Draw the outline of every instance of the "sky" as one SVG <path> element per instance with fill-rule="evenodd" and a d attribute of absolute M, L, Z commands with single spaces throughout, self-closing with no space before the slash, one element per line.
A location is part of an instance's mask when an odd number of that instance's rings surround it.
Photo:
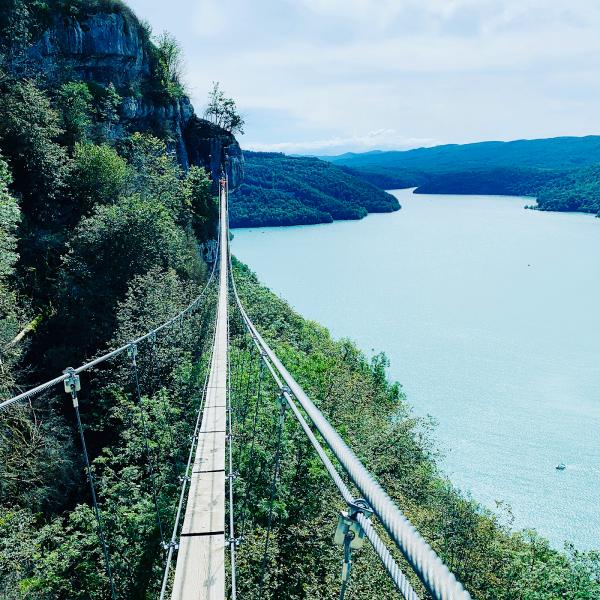
<path fill-rule="evenodd" d="M 410 148 L 449 143 L 596 134 L 600 132 L 600 3 L 596 0 L 126 0 L 140 18 L 149 22 L 157 35 L 166 29 L 178 39 L 184 51 L 184 80 L 198 114 L 202 113 L 212 81 L 219 81 L 224 91 L 235 99 L 246 121 L 246 133 L 238 139 L 245 149 L 321 155 Z"/>

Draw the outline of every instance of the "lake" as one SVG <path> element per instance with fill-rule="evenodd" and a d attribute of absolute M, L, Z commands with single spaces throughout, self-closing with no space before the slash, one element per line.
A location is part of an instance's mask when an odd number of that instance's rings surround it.
<path fill-rule="evenodd" d="M 515 528 L 534 527 L 559 548 L 568 539 L 581 549 L 600 548 L 600 221 L 589 215 L 540 212 L 522 209 L 531 200 L 512 197 L 415 195 L 409 190 L 394 191 L 404 208 L 395 214 L 370 215 L 365 220 L 314 226 L 234 230 L 233 253 L 255 271 L 262 281 L 306 317 L 326 325 L 335 337 L 350 337 L 368 354 L 384 351 L 391 361 L 390 376 L 403 384 L 408 400 L 418 414 L 433 416 L 437 422 L 436 437 L 443 452 L 442 467 L 456 485 L 492 509 L 499 500 L 512 506 Z M 554 468 L 562 461 L 567 466 L 563 472 Z"/>

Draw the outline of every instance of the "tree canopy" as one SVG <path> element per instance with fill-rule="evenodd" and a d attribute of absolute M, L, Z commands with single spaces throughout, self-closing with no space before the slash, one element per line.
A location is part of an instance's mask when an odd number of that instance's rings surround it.
<path fill-rule="evenodd" d="M 369 212 L 390 212 L 401 208 L 396 198 L 326 162 L 311 157 L 291 157 L 276 153 L 245 152 L 245 176 L 243 184 L 232 194 L 231 217 L 232 226 L 239 227 L 328 223 L 336 220 L 364 218 Z"/>
<path fill-rule="evenodd" d="M 218 126 L 233 134 L 238 133 L 243 134 L 245 122 L 237 109 L 236 102 L 231 98 L 227 97 L 220 87 L 219 82 L 213 82 L 213 86 L 210 92 L 207 106 L 204 113 L 206 118 Z"/>

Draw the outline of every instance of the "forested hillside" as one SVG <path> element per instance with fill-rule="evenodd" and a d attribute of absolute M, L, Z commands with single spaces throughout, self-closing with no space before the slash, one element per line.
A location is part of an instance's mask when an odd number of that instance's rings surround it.
<path fill-rule="evenodd" d="M 230 134 L 196 118 L 177 76 L 177 44 L 168 36 L 153 37 L 124 4 L 115 0 L 60 0 L 50 3 L 33 0 L 3 0 L 0 5 L 0 399 L 5 399 L 137 335 L 173 316 L 195 297 L 206 281 L 208 268 L 204 258 L 214 243 L 217 209 L 208 172 L 212 157 L 220 168 L 222 156 L 208 157 L 207 147 L 228 152 L 235 160 L 236 142 Z M 143 414 L 135 400 L 131 364 L 126 358 L 109 363 L 82 378 L 81 412 L 120 599 L 142 598 L 155 583 L 163 552 L 155 518 L 143 429 L 148 431 L 151 452 L 161 449 L 156 482 L 165 511 L 178 486 L 177 476 L 188 449 L 191 413 L 201 386 L 202 352 L 211 315 L 202 312 L 140 350 L 139 373 L 144 395 Z M 0 414 L 0 597 L 4 600 L 109 598 L 105 569 L 71 401 L 59 387 Z"/>
<path fill-rule="evenodd" d="M 344 155 L 327 159 L 332 162 L 384 189 L 416 187 L 418 193 L 526 195 L 537 198 L 540 210 L 578 211 L 600 213 L 600 192 L 595 174 L 600 163 L 600 136 L 589 136 L 581 138 L 558 138 L 535 140 L 520 140 L 512 142 L 489 142 L 461 145 L 450 145 L 399 152 L 387 152 Z"/>
<path fill-rule="evenodd" d="M 390 212 L 400 209 L 399 204 L 395 198 L 363 180 L 319 159 L 304 157 L 292 157 L 276 153 L 259 153 L 245 151 L 245 175 L 243 184 L 232 194 L 231 223 L 233 227 L 292 225 L 327 223 L 337 220 L 360 219 L 373 212 Z"/>
<path fill-rule="evenodd" d="M 458 492 L 436 467 L 437 454 L 432 423 L 414 416 L 400 385 L 386 380 L 387 358 L 379 354 L 370 361 L 348 340 L 334 341 L 324 328 L 299 316 L 283 301 L 260 285 L 247 266 L 235 264 L 235 277 L 244 303 L 250 310 L 250 316 L 300 384 L 404 511 L 471 593 L 478 600 L 574 599 L 591 600 L 600 594 L 600 556 L 596 553 L 583 554 L 570 547 L 563 554 L 550 548 L 547 541 L 533 531 L 511 532 L 511 510 L 504 506 L 496 515 L 484 509 L 474 500 Z M 240 467 L 239 496 L 245 498 L 240 509 L 245 539 L 239 550 L 239 594 L 245 598 L 289 598 L 323 599 L 338 597 L 341 549 L 331 542 L 337 512 L 343 508 L 337 492 L 316 458 L 315 453 L 293 418 L 286 421 L 281 472 L 263 596 L 255 593 L 263 571 L 262 554 L 268 521 L 268 503 L 272 461 L 277 441 L 277 390 L 264 382 L 260 401 L 255 394 L 260 367 L 251 340 L 242 335 L 243 327 L 235 324 L 233 357 L 254 368 L 237 383 L 234 367 L 233 389 L 241 392 L 232 400 L 241 412 L 241 439 L 254 438 L 254 450 L 241 443 L 236 449 L 236 464 Z M 375 555 L 368 546 L 354 553 L 351 581 L 346 598 L 356 599 L 397 598 Z M 250 422 L 257 413 L 258 433 L 254 436 Z M 413 579 L 414 587 L 424 599 L 430 597 Z"/>

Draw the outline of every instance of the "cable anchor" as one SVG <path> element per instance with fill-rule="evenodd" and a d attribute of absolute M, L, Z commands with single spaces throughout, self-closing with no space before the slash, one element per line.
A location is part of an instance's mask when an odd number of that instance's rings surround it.
<path fill-rule="evenodd" d="M 348 510 L 340 512 L 333 542 L 344 547 L 344 557 L 342 563 L 342 572 L 341 576 L 342 584 L 339 599 L 343 600 L 345 595 L 346 588 L 348 584 L 352 565 L 352 551 L 361 548 L 364 544 L 365 532 L 356 517 L 360 514 L 364 515 L 366 518 L 370 518 L 373 513 L 372 509 L 364 499 L 356 499 L 348 503 Z"/>
<path fill-rule="evenodd" d="M 132 361 L 134 365 L 135 365 L 138 352 L 137 345 L 133 343 L 132 343 L 128 346 L 127 351 L 127 353 L 129 357 Z"/>
<path fill-rule="evenodd" d="M 62 372 L 67 375 L 64 381 L 64 386 L 65 392 L 71 395 L 73 402 L 73 406 L 76 407 L 78 406 L 78 401 L 77 394 L 81 389 L 81 385 L 80 378 L 73 368 L 70 367 Z"/>

